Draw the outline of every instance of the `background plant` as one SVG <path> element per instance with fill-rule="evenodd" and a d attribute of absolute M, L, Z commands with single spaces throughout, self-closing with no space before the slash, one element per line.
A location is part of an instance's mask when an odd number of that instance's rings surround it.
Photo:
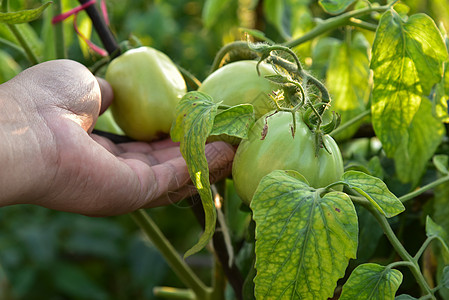
<path fill-rule="evenodd" d="M 412 299 L 426 293 L 443 299 L 447 298 L 447 210 L 449 198 L 447 187 L 448 173 L 447 94 L 448 86 L 446 74 L 447 54 L 445 28 L 449 27 L 449 7 L 445 1 L 407 2 L 396 4 L 393 11 L 384 3 L 344 1 L 266 1 L 107 1 L 111 27 L 118 41 L 128 40 L 131 33 L 144 44 L 153 46 L 169 55 L 176 63 L 202 80 L 223 61 L 238 59 L 248 51 L 248 44 L 239 27 L 244 27 L 254 38 L 253 42 L 271 41 L 294 50 L 307 72 L 324 82 L 332 98 L 332 108 L 341 114 L 342 124 L 333 134 L 342 149 L 347 170 L 354 170 L 342 180 L 345 185 L 360 191 L 365 189 L 354 185 L 354 177 L 361 176 L 357 171 L 372 175 L 371 185 L 389 189 L 393 196 L 373 210 L 372 204 L 349 191 L 358 219 L 358 247 L 352 257 L 345 277 L 337 286 L 335 297 L 340 296 L 341 286 L 346 281 L 341 298 L 358 296 L 357 281 L 376 277 L 381 284 L 376 292 L 388 299 L 400 294 L 402 299 Z M 161 273 L 149 268 L 136 269 L 160 255 L 147 249 L 133 252 L 134 247 L 143 248 L 142 240 L 128 216 L 96 220 L 30 207 L 2 207 L 1 259 L 3 270 L 4 293 L 9 297 L 32 299 L 53 297 L 58 298 L 126 299 L 130 297 L 150 297 L 153 284 L 183 286 L 165 265 L 161 263 Z M 52 16 L 79 4 L 75 1 L 61 1 L 61 9 L 55 4 L 46 9 L 42 17 L 29 23 L 2 26 L 0 41 L 3 45 L 1 70 L 5 81 L 22 69 L 39 61 L 65 56 L 79 61 L 101 74 L 101 58 L 75 37 L 70 20 L 58 25 L 64 34 L 64 46 L 51 23 Z M 251 274 L 252 232 L 248 212 L 239 210 L 239 201 L 232 188 L 232 183 L 229 179 L 219 190 L 226 200 L 223 210 L 238 265 L 244 275 Z M 187 202 L 176 206 L 148 211 L 181 253 L 185 253 L 196 241 L 201 229 L 194 219 Z M 101 44 L 97 34 L 92 31 L 89 18 L 82 11 L 77 18 L 78 25 L 97 45 Z M 39 7 L 44 1 L 10 1 L 8 11 Z M 213 265 L 210 254 L 202 249 L 199 261 L 210 269 Z M 397 215 L 388 211 L 398 201 L 389 199 L 398 199 L 405 205 L 405 212 Z M 172 223 L 180 214 L 191 234 L 179 231 L 179 224 Z M 203 281 L 212 285 L 208 272 L 195 269 Z M 244 296 L 252 293 L 251 279 L 242 286 Z M 27 37 L 29 49 L 17 39 L 17 30 Z M 78 289 L 66 283 L 74 281 L 85 287 Z M 299 192 L 305 193 L 300 182 L 293 182 Z M 232 288 L 227 288 L 227 296 L 232 298 Z M 385 188 L 379 182 L 380 178 L 386 183 Z M 95 238 L 95 248 L 89 237 Z M 128 284 L 110 284 L 117 281 Z"/>

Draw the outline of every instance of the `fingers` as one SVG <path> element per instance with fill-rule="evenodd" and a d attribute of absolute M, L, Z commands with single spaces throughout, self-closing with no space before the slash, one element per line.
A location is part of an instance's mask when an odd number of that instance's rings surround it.
<path fill-rule="evenodd" d="M 108 82 L 104 79 L 99 77 L 96 77 L 97 80 L 100 88 L 101 94 L 101 103 L 100 114 L 101 114 L 109 107 L 112 102 L 113 98 L 113 92 L 112 88 Z"/>
<path fill-rule="evenodd" d="M 25 70 L 8 82 L 7 86 L 12 89 L 14 95 L 21 97 L 20 102 L 33 104 L 25 108 L 30 110 L 30 114 L 34 115 L 41 114 L 57 114 L 78 124 L 86 131 L 90 132 L 92 130 L 100 111 L 101 97 L 101 93 L 99 84 L 94 75 L 83 65 L 77 62 L 70 60 L 63 59 L 49 61 L 36 65 Z"/>
<path fill-rule="evenodd" d="M 184 160 L 180 158 L 175 160 L 169 161 L 163 164 L 153 167 L 154 172 L 157 177 L 167 172 L 166 174 L 171 177 L 163 179 L 163 193 L 156 194 L 155 199 L 151 200 L 143 207 L 152 207 L 171 204 L 175 203 L 198 192 L 190 179 Z M 206 146 L 205 152 L 209 167 L 210 181 L 213 183 L 225 178 L 230 175 L 232 167 L 232 162 L 235 152 L 235 148 L 225 142 L 215 142 L 207 145 Z"/>

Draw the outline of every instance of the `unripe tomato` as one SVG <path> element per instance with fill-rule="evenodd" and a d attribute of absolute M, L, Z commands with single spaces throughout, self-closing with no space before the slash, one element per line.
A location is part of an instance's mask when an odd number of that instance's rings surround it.
<path fill-rule="evenodd" d="M 261 63 L 259 67 L 260 73 L 259 77 L 256 68 L 257 61 L 247 60 L 243 60 L 230 63 L 220 68 L 208 76 L 203 82 L 198 90 L 211 96 L 215 102 L 221 102 L 225 105 L 234 106 L 240 104 L 248 103 L 254 106 L 255 113 L 257 118 L 274 109 L 274 107 L 268 95 L 271 91 L 279 89 L 279 86 L 265 78 L 264 75 L 272 75 L 276 74 L 272 66 L 267 63 Z"/>
<path fill-rule="evenodd" d="M 265 117 L 260 118 L 250 130 L 248 139 L 243 140 L 238 147 L 233 163 L 232 172 L 236 190 L 244 203 L 249 204 L 262 177 L 275 170 L 295 170 L 302 174 L 308 181 L 311 186 L 316 188 L 323 187 L 340 179 L 343 173 L 343 163 L 341 154 L 337 144 L 332 137 L 325 135 L 323 141 L 330 153 L 323 148 L 320 149 L 318 155 L 315 154 L 315 136 L 303 121 L 300 114 L 296 112 L 296 131 L 293 139 L 291 131 L 292 114 L 288 112 L 279 112 L 268 118 L 268 130 L 265 139 L 261 141 L 261 135 L 264 125 Z"/>
<path fill-rule="evenodd" d="M 111 84 L 114 94 L 114 100 L 111 106 L 112 115 L 117 123 L 129 137 L 139 140 L 150 141 L 168 135 L 172 123 L 174 119 L 176 105 L 186 92 L 186 84 L 180 72 L 168 56 L 161 52 L 150 47 L 141 47 L 129 50 L 111 62 L 107 69 L 105 78 Z"/>

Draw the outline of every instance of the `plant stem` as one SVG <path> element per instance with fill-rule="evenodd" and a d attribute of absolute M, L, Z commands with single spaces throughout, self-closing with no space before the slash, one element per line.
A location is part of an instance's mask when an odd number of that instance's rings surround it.
<path fill-rule="evenodd" d="M 223 59 L 227 54 L 229 52 L 235 50 L 250 50 L 249 45 L 248 47 L 248 42 L 244 41 L 237 41 L 230 43 L 223 46 L 217 53 L 212 64 L 212 66 L 210 72 L 211 73 L 218 69 Z"/>
<path fill-rule="evenodd" d="M 360 120 L 369 115 L 370 115 L 371 111 L 370 109 L 367 109 L 352 119 L 351 119 L 340 126 L 330 133 L 331 136 L 334 136 L 341 132 L 345 130 L 349 127 L 360 121 Z"/>
<path fill-rule="evenodd" d="M 404 195 L 398 198 L 403 202 L 403 203 L 407 201 L 412 199 L 428 190 L 433 188 L 439 185 L 448 181 L 449 181 L 449 175 L 444 176 L 418 189 L 414 191 Z"/>
<path fill-rule="evenodd" d="M 180 71 L 184 78 L 186 82 L 193 90 L 197 90 L 201 85 L 201 81 L 196 78 L 192 73 L 188 71 L 184 68 L 179 65 L 177 65 L 177 67 Z"/>
<path fill-rule="evenodd" d="M 22 54 L 22 55 L 26 57 L 26 53 L 25 52 L 22 48 L 18 46 L 14 43 L 10 41 L 3 38 L 0 38 L 0 45 L 3 46 L 7 47 Z"/>
<path fill-rule="evenodd" d="M 155 287 L 153 290 L 154 297 L 155 296 L 159 298 L 170 299 L 192 300 L 198 299 L 196 298 L 194 293 L 190 290 L 181 289 L 169 287 Z"/>
<path fill-rule="evenodd" d="M 349 21 L 349 25 L 363 29 L 371 31 L 375 31 L 377 30 L 377 26 L 378 25 L 367 22 L 361 20 L 356 18 L 350 18 Z"/>
<path fill-rule="evenodd" d="M 158 227 L 146 212 L 142 209 L 131 213 L 130 214 L 133 219 L 140 227 L 146 235 L 165 258 L 173 270 L 183 283 L 193 291 L 198 299 L 203 299 L 205 300 L 210 299 L 211 289 L 204 284 L 179 255 L 174 248 L 165 237 Z"/>
<path fill-rule="evenodd" d="M 91 5 L 85 9 L 86 12 L 90 18 L 95 29 L 105 48 L 111 57 L 111 59 L 117 57 L 120 53 L 120 49 L 113 35 L 104 21 L 95 5 Z M 84 4 L 90 0 L 79 0 L 80 4 Z"/>
<path fill-rule="evenodd" d="M 63 26 L 63 22 L 59 22 L 55 24 L 54 25 L 54 41 L 56 56 L 56 58 L 62 59 L 67 57 L 67 55 L 65 47 L 65 42 Z M 54 0 L 54 16 L 60 15 L 62 12 L 62 4 L 61 0 Z"/>
<path fill-rule="evenodd" d="M 9 1 L 7 0 L 2 0 L 1 3 L 1 11 L 3 12 L 7 12 L 9 8 L 8 7 Z"/>
<path fill-rule="evenodd" d="M 326 32 L 337 28 L 346 25 L 352 25 L 350 21 L 352 18 L 356 18 L 367 14 L 375 11 L 382 12 L 390 8 L 390 5 L 374 7 L 369 7 L 357 10 L 347 12 L 338 16 L 327 19 L 299 38 L 282 44 L 290 48 L 295 47 L 312 39 L 313 39 Z"/>
<path fill-rule="evenodd" d="M 421 289 L 423 295 L 428 295 L 435 299 L 432 291 L 426 281 L 421 271 L 417 262 L 407 251 L 403 246 L 393 231 L 385 216 L 381 215 L 381 214 L 377 209 L 373 208 L 371 204 L 367 205 L 363 204 L 365 208 L 369 210 L 370 212 L 376 219 L 382 228 L 385 234 L 395 250 L 404 261 L 408 263 L 409 268 L 416 280 Z"/>
<path fill-rule="evenodd" d="M 418 261 L 428 246 L 434 239 L 439 238 L 436 236 L 431 236 L 427 238 L 421 246 L 420 248 L 414 257 L 414 260 L 417 261 Z"/>
<path fill-rule="evenodd" d="M 14 35 L 25 52 L 27 57 L 29 61 L 32 65 L 35 65 L 39 63 L 39 60 L 27 41 L 23 36 L 19 29 L 17 28 L 16 24 L 8 24 L 8 27 Z"/>
<path fill-rule="evenodd" d="M 396 267 L 401 266 L 414 267 L 414 264 L 412 262 L 406 261 L 396 261 L 398 262 L 389 263 L 391 264 L 387 265 L 387 268 L 391 269 Z"/>

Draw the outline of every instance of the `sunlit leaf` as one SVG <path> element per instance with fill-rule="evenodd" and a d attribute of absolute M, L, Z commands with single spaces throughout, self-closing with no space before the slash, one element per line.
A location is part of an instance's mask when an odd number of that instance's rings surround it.
<path fill-rule="evenodd" d="M 348 6 L 352 4 L 355 0 L 319 0 L 319 3 L 325 11 L 331 14 L 338 14 L 344 12 Z"/>
<path fill-rule="evenodd" d="M 351 188 L 355 190 L 369 200 L 374 207 L 380 212 L 387 217 L 392 217 L 404 211 L 405 208 L 400 200 L 390 191 L 383 181 L 376 177 L 371 176 L 362 172 L 356 171 L 348 171 L 343 174 L 343 181 Z"/>
<path fill-rule="evenodd" d="M 434 116 L 440 120 L 444 122 L 449 122 L 449 110 L 448 106 L 449 92 L 449 64 L 447 61 L 444 65 L 444 69 L 445 71 L 441 80 L 434 88 L 434 92 L 431 96 L 432 104 L 432 111 Z"/>
<path fill-rule="evenodd" d="M 420 106 L 422 97 L 430 95 L 433 86 L 441 80 L 443 63 L 447 57 L 446 47 L 440 32 L 431 18 L 423 14 L 416 14 L 404 21 L 394 10 L 389 10 L 381 17 L 373 47 L 371 66 L 374 72 L 374 87 L 372 97 L 372 118 L 374 130 L 381 141 L 384 149 L 388 156 L 392 157 L 402 142 L 402 138 L 407 132 L 408 128 Z"/>
<path fill-rule="evenodd" d="M 189 92 L 180 101 L 176 109 L 176 118 L 171 130 L 171 136 L 174 141 L 180 142 L 180 150 L 188 166 L 190 176 L 201 198 L 205 214 L 205 229 L 197 244 L 195 245 L 185 253 L 185 257 L 189 256 L 201 250 L 208 242 L 214 233 L 216 221 L 216 212 L 211 193 L 209 178 L 209 169 L 204 150 L 206 140 L 212 130 L 214 118 L 217 112 L 218 104 L 214 103 L 209 95 L 199 92 Z"/>
<path fill-rule="evenodd" d="M 366 105 L 368 101 L 370 93 L 370 73 L 368 51 L 370 46 L 363 35 L 360 33 L 355 35 L 353 40 L 350 44 L 343 42 L 337 47 L 332 52 L 330 59 L 329 68 L 326 75 L 326 80 L 327 86 L 332 97 L 331 108 L 340 114 L 342 124 L 354 118 L 366 110 Z M 337 139 L 343 139 L 351 137 L 359 127 L 360 122 L 357 123 L 336 136 Z"/>
<path fill-rule="evenodd" d="M 305 183 L 299 173 L 292 171 L 281 171 L 277 170 L 270 173 L 262 179 L 251 202 L 251 206 L 256 224 L 256 260 L 255 295 L 257 299 L 326 299 L 332 296 L 338 279 L 343 276 L 350 258 L 355 258 L 357 247 L 358 232 L 357 217 L 354 207 L 348 196 L 340 192 L 332 192 L 323 196 Z"/>
<path fill-rule="evenodd" d="M 395 294 L 402 282 L 403 276 L 401 272 L 397 270 L 388 268 L 377 264 L 367 263 L 358 266 L 351 274 L 347 282 L 343 287 L 340 300 L 351 300 L 355 299 L 374 300 L 394 299 Z"/>
<path fill-rule="evenodd" d="M 37 19 L 41 16 L 42 12 L 53 2 L 48 2 L 37 8 L 12 12 L 0 12 L 0 22 L 8 24 L 12 24 L 27 23 Z"/>
<path fill-rule="evenodd" d="M 424 98 L 408 129 L 404 133 L 401 139 L 401 143 L 397 149 L 394 156 L 396 172 L 400 180 L 404 182 L 410 182 L 414 185 L 417 184 L 423 173 L 429 160 L 432 156 L 441 142 L 445 132 L 444 125 L 432 115 L 431 108 L 431 102 Z"/>
<path fill-rule="evenodd" d="M 287 40 L 294 36 L 298 36 L 298 30 L 308 30 L 309 24 L 313 17 L 309 16 L 308 2 L 289 0 L 265 0 L 263 2 L 264 14 L 268 22 L 272 24 L 283 38 Z"/>

